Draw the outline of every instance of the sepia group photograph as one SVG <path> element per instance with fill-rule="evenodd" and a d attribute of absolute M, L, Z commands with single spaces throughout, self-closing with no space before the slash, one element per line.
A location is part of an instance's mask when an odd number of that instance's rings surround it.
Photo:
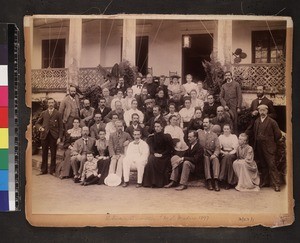
<path fill-rule="evenodd" d="M 288 17 L 217 15 L 120 15 L 34 15 L 24 17 L 26 73 L 26 105 L 31 108 L 31 116 L 26 135 L 28 142 L 26 154 L 26 217 L 30 224 L 37 226 L 69 227 L 74 226 L 108 226 L 243 227 L 259 225 L 277 227 L 289 225 L 294 222 L 292 139 L 291 115 L 292 111 L 292 20 Z"/>

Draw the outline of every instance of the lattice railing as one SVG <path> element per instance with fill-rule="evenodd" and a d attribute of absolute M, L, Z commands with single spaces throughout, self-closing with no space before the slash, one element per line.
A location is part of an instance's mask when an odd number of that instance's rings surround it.
<path fill-rule="evenodd" d="M 45 91 L 49 90 L 53 91 L 62 90 L 66 90 L 67 85 L 68 81 L 68 69 L 64 68 L 48 68 L 46 69 L 35 69 L 31 70 L 31 83 L 33 92 L 38 91 Z"/>
<path fill-rule="evenodd" d="M 103 77 L 99 71 L 98 68 L 80 68 L 79 71 L 79 89 L 82 90 L 83 90 L 87 87 L 93 85 L 101 85 L 104 81 Z"/>
<path fill-rule="evenodd" d="M 267 92 L 284 93 L 285 91 L 285 70 L 284 65 L 280 64 L 238 64 L 233 66 L 233 73 L 235 80 L 241 83 L 243 90 L 255 90 L 258 85 L 264 85 Z"/>

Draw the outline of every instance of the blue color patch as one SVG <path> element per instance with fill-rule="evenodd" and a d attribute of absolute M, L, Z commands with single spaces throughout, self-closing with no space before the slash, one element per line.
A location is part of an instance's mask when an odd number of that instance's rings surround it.
<path fill-rule="evenodd" d="M 0 170 L 0 191 L 7 191 L 8 189 L 8 170 Z"/>
<path fill-rule="evenodd" d="M 0 211 L 9 211 L 9 200 L 8 191 L 0 191 Z"/>

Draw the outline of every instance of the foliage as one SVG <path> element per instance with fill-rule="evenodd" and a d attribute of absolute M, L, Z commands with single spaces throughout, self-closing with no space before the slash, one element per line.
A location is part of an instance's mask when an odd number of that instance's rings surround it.
<path fill-rule="evenodd" d="M 98 103 L 102 93 L 102 88 L 98 85 L 96 86 L 92 85 L 94 86 L 89 86 L 83 91 L 82 96 L 83 94 L 83 99 L 89 99 L 91 106 L 96 108 L 98 107 Z"/>

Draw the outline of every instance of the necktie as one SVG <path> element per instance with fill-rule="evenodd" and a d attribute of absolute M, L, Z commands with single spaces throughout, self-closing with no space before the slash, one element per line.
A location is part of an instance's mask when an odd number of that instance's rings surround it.
<path fill-rule="evenodd" d="M 51 110 L 49 110 L 50 117 L 52 115 L 53 111 Z"/>

